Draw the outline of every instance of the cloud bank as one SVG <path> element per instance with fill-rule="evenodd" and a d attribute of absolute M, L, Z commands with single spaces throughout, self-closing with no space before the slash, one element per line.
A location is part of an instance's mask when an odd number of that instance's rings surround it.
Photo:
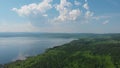
<path fill-rule="evenodd" d="M 20 8 L 12 8 L 12 10 L 18 14 L 18 15 L 22 17 L 23 15 L 26 18 L 28 18 L 30 23 L 31 23 L 32 27 L 30 27 L 30 28 L 37 27 L 35 26 L 39 27 L 39 30 L 53 31 L 51 30 L 56 31 L 65 30 L 65 31 L 64 32 L 68 30 L 69 29 L 69 31 L 74 31 L 71 29 L 77 30 L 75 29 L 79 28 L 80 23 L 86 23 L 84 24 L 89 23 L 90 23 L 94 21 L 104 20 L 105 21 L 100 23 L 105 24 L 107 24 L 109 21 L 108 17 L 104 16 L 95 16 L 95 12 L 92 11 L 89 5 L 89 2 L 87 0 L 83 0 L 85 1 L 83 2 L 79 0 L 75 0 L 72 2 L 71 2 L 68 0 L 60 0 L 60 2 L 59 3 L 55 3 L 55 0 L 42 0 L 41 2 L 37 3 L 33 3 L 21 6 Z M 60 25 L 56 25 L 56 23 L 60 23 Z M 65 23 L 70 23 L 68 24 Z M 37 28 L 33 28 L 35 29 Z M 66 30 L 64 29 L 68 29 Z M 52 12 L 54 13 L 51 13 Z M 74 23 L 76 24 L 73 24 Z"/>
<path fill-rule="evenodd" d="M 19 8 L 12 8 L 12 10 L 16 12 L 19 16 L 23 16 L 27 17 L 34 16 L 39 17 L 36 15 L 41 15 L 41 17 L 49 17 L 49 16 L 46 12 L 53 8 L 57 11 L 58 11 L 59 15 L 52 18 L 53 19 L 49 21 L 50 23 L 50 21 L 55 22 L 63 22 L 70 21 L 74 21 L 79 18 L 79 17 L 81 14 L 81 10 L 78 8 L 71 9 L 73 6 L 74 5 L 79 6 L 80 4 L 80 2 L 76 1 L 74 1 L 74 4 L 71 4 L 73 3 L 66 1 L 68 0 L 60 0 L 60 3 L 58 4 L 55 5 L 57 6 L 52 6 L 55 4 L 50 4 L 54 1 L 50 0 L 43 0 L 43 1 L 37 4 L 38 3 L 27 4 L 29 5 L 24 5 Z"/>
<path fill-rule="evenodd" d="M 59 12 L 59 16 L 55 18 L 55 20 L 59 21 L 63 21 L 61 22 L 66 21 L 72 20 L 73 21 L 74 21 L 80 16 L 81 12 L 79 8 L 77 9 L 70 9 L 72 5 L 72 3 L 71 3 L 66 0 L 61 0 L 60 4 L 56 4 L 58 5 L 55 7 L 58 12 Z"/>
<path fill-rule="evenodd" d="M 19 8 L 12 8 L 12 10 L 16 12 L 21 16 L 28 16 L 32 14 L 36 14 L 35 15 L 39 14 L 43 14 L 43 16 L 47 16 L 46 14 L 44 15 L 44 13 L 48 10 L 52 8 L 52 5 L 50 3 L 53 1 L 51 0 L 44 0 L 38 4 L 34 3 L 27 5 L 25 5 L 18 9 Z"/>

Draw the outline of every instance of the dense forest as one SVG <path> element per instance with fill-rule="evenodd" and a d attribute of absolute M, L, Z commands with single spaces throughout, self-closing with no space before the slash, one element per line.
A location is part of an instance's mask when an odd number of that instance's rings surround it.
<path fill-rule="evenodd" d="M 9 63 L 4 65 L 4 68 L 120 68 L 120 38 L 120 34 L 113 34 L 109 35 L 101 35 L 93 37 L 94 36 L 83 38 L 81 38 L 77 40 L 72 41 L 61 46 L 55 46 L 57 47 L 47 49 L 45 53 L 32 57 L 29 57 L 25 60 L 18 60 L 14 62 Z"/>

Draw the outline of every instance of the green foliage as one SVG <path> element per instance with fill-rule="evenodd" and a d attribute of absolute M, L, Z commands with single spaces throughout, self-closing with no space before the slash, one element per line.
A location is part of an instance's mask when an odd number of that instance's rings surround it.
<path fill-rule="evenodd" d="M 65 44 L 61 46 L 57 46 L 53 48 L 48 49 L 45 53 L 34 57 L 30 57 L 25 60 L 21 61 L 20 60 L 18 61 L 7 64 L 4 65 L 4 68 L 120 68 L 120 52 L 119 54 L 120 50 L 120 35 L 115 36 L 113 35 L 105 37 L 101 36 L 93 38 L 92 37 L 90 38 L 85 38 L 77 40 L 75 40 L 69 43 Z"/>

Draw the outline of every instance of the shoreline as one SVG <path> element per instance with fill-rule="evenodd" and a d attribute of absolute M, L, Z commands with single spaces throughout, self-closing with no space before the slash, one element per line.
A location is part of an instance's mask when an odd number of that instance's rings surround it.
<path fill-rule="evenodd" d="M 0 64 L 0 66 L 4 66 L 4 65 L 17 62 L 22 61 L 24 61 L 28 59 L 29 58 L 35 57 L 41 55 L 45 53 L 50 49 L 55 49 L 53 48 L 59 47 L 65 44 L 67 44 L 75 40 L 79 40 L 77 39 L 72 39 L 72 40 L 63 44 L 54 46 L 46 49 L 45 50 L 44 52 L 33 56 L 24 57 L 26 58 L 23 60 L 18 59 L 14 61 L 8 62 L 9 63 Z"/>
<path fill-rule="evenodd" d="M 117 62 L 119 66 L 119 61 L 115 61 L 117 60 L 115 59 L 120 60 L 119 57 L 120 57 L 119 53 L 120 49 L 119 47 L 120 43 L 120 35 L 108 35 L 106 36 L 107 35 L 103 36 L 91 37 L 80 38 L 76 40 L 73 40 L 68 43 L 63 44 L 59 46 L 55 46 L 51 48 L 46 49 L 46 50 L 43 54 L 39 54 L 35 56 L 29 57 L 25 60 L 20 60 L 6 64 L 2 67 L 9 68 L 17 68 L 15 67 L 24 68 L 40 68 L 38 67 L 45 68 L 62 68 L 66 67 L 67 64 L 67 68 L 73 68 L 68 64 L 72 64 L 72 66 L 77 65 L 78 67 L 76 68 L 81 68 L 78 66 L 85 66 L 87 68 L 89 67 L 89 65 L 94 67 L 90 67 L 92 68 L 95 68 L 97 62 L 97 66 L 100 67 L 104 65 L 105 67 L 102 68 L 105 68 L 107 66 L 107 68 L 114 68 L 118 65 L 113 65 Z M 105 60 L 105 64 L 104 62 L 103 60 Z M 75 68 L 77 67 L 72 67 Z M 95 64 L 94 62 L 95 60 Z M 83 60 L 85 61 L 82 61 Z M 87 66 L 88 64 L 88 67 Z M 59 66 L 61 67 L 58 67 Z"/>

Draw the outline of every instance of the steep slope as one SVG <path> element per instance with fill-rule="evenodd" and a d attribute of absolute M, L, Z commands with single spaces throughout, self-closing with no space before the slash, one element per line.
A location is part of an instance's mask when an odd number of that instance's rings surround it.
<path fill-rule="evenodd" d="M 120 52 L 119 54 L 120 50 L 120 35 L 116 36 L 112 35 L 108 38 L 109 37 L 99 38 L 101 37 L 97 38 L 98 37 L 94 38 L 85 38 L 77 40 L 75 40 L 69 43 L 63 45 L 48 49 L 45 53 L 34 57 L 30 57 L 25 60 L 22 61 L 18 60 L 18 61 L 7 64 L 4 65 L 4 68 L 120 68 Z"/>

